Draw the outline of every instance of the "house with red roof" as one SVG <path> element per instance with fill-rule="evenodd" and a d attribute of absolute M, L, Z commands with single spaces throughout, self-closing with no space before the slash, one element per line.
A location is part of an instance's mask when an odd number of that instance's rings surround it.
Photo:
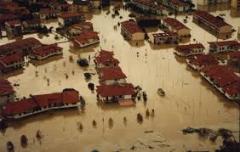
<path fill-rule="evenodd" d="M 234 40 L 231 40 L 227 41 L 223 41 L 209 42 L 209 52 L 214 53 L 227 52 L 234 51 L 238 51 L 240 48 L 240 43 L 238 41 Z"/>
<path fill-rule="evenodd" d="M 44 94 L 38 95 L 32 95 L 31 94 L 29 98 L 24 98 L 19 101 L 14 102 L 10 102 L 3 106 L 2 111 L 2 116 L 6 118 L 10 118 L 15 119 L 21 118 L 40 113 L 51 110 L 66 108 L 78 107 L 81 105 L 79 96 L 79 92 L 74 89 L 65 89 L 61 92 L 57 93 Z"/>
<path fill-rule="evenodd" d="M 76 24 L 85 20 L 85 19 L 84 15 L 79 13 L 73 12 L 67 12 L 63 13 L 62 12 L 59 16 L 58 14 L 58 22 L 60 26 L 69 26 L 75 24 Z"/>
<path fill-rule="evenodd" d="M 205 29 L 217 37 L 217 38 L 226 39 L 230 38 L 233 32 L 233 27 L 229 24 L 224 21 L 224 19 L 218 16 L 216 16 L 216 17 L 205 11 L 202 11 L 198 10 L 193 13 L 193 22 Z"/>
<path fill-rule="evenodd" d="M 15 92 L 11 84 L 8 80 L 0 78 L 0 107 L 1 107 L 6 104 L 6 103 L 14 100 Z"/>
<path fill-rule="evenodd" d="M 176 19 L 167 17 L 168 18 L 164 18 L 163 21 L 163 25 L 169 28 L 170 31 L 175 32 L 177 33 L 180 38 L 189 37 L 191 36 L 190 29 L 191 28 L 189 28 L 182 23 Z"/>
<path fill-rule="evenodd" d="M 103 68 L 99 68 L 98 71 L 100 84 L 108 85 L 119 84 L 126 83 L 126 78 L 127 78 L 125 74 L 122 71 L 120 67 L 105 67 Z"/>
<path fill-rule="evenodd" d="M 19 21 L 21 20 L 13 20 L 5 22 L 5 26 L 7 34 L 8 37 L 12 38 L 22 36 L 23 32 L 23 26 L 21 22 Z"/>
<path fill-rule="evenodd" d="M 145 36 L 144 32 L 143 31 L 137 24 L 135 21 L 130 20 L 128 21 L 121 22 L 121 33 L 125 39 L 130 40 L 136 41 L 143 40 L 144 40 Z"/>
<path fill-rule="evenodd" d="M 97 54 L 99 55 L 95 56 L 94 62 L 97 69 L 102 68 L 104 68 L 117 67 L 119 63 L 118 59 L 114 58 L 113 56 L 113 52 L 105 51 L 106 50 L 102 50 Z"/>
<path fill-rule="evenodd" d="M 227 97 L 228 99 L 233 100 L 239 100 L 240 98 L 240 89 L 239 91 L 240 78 L 231 68 L 227 66 L 215 65 L 210 65 L 212 66 L 207 66 L 202 69 L 200 74 L 211 84 L 219 91 Z"/>
<path fill-rule="evenodd" d="M 34 38 L 30 37 L 30 38 L 23 39 L 14 41 L 15 42 L 8 43 L 0 46 L 0 56 L 2 56 L 10 54 L 17 52 L 22 53 L 24 56 L 27 55 L 34 49 L 42 46 L 42 43 L 38 40 Z"/>
<path fill-rule="evenodd" d="M 87 31 L 93 31 L 93 26 L 91 22 L 80 22 L 80 23 L 72 25 L 68 27 L 68 34 L 71 36 L 75 36 L 79 35 L 84 32 Z"/>
<path fill-rule="evenodd" d="M 179 40 L 178 36 L 179 35 L 175 32 L 165 31 L 167 32 L 155 33 L 148 34 L 150 43 L 159 45 L 162 44 L 177 44 Z"/>
<path fill-rule="evenodd" d="M 212 65 L 217 65 L 218 63 L 218 61 L 213 55 L 209 54 L 198 54 L 200 55 L 195 55 L 186 59 L 188 65 L 195 70 L 199 70 L 198 71 L 207 66 Z"/>
<path fill-rule="evenodd" d="M 63 54 L 62 49 L 61 47 L 57 46 L 57 44 L 52 44 L 48 45 L 44 45 L 41 47 L 37 48 L 33 50 L 32 51 L 29 56 L 31 59 L 42 60 L 43 60 L 50 57 L 58 55 L 62 55 Z"/>
<path fill-rule="evenodd" d="M 99 43 L 100 42 L 99 37 L 97 32 L 90 31 L 86 31 L 84 32 L 83 32 L 77 36 L 73 38 L 71 46 L 72 45 L 73 47 L 80 48 L 87 47 L 87 46 Z"/>
<path fill-rule="evenodd" d="M 132 84 L 126 83 L 127 84 L 117 85 L 105 85 L 97 86 L 97 99 L 102 102 L 105 103 L 117 103 L 121 104 L 121 102 L 123 102 L 127 100 L 129 101 L 132 101 L 132 99 L 135 93 L 134 88 Z M 130 105 L 133 105 L 135 103 L 131 102 L 130 103 Z"/>
<path fill-rule="evenodd" d="M 180 56 L 184 56 L 183 57 L 199 54 L 203 54 L 203 52 L 205 48 L 203 45 L 204 44 L 199 43 L 195 43 L 195 44 L 182 45 L 178 45 L 175 49 L 175 53 Z"/>
<path fill-rule="evenodd" d="M 15 54 L 12 54 L 5 56 L 0 57 L 0 73 L 6 73 L 12 71 L 16 69 L 19 69 L 23 67 L 24 63 L 24 58 L 22 54 L 18 53 L 13 53 Z"/>

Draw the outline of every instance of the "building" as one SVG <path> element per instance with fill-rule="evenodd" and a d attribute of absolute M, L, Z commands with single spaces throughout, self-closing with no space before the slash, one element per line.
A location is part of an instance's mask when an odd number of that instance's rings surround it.
<path fill-rule="evenodd" d="M 8 80 L 2 79 L 0 77 L 0 107 L 1 107 L 7 103 L 7 102 L 12 101 L 13 101 L 15 96 L 15 92 L 11 84 Z"/>
<path fill-rule="evenodd" d="M 77 48 L 81 48 L 86 47 L 91 45 L 96 44 L 100 42 L 99 37 L 97 32 L 90 31 L 86 31 L 73 38 L 72 42 L 72 46 Z"/>
<path fill-rule="evenodd" d="M 203 68 L 210 65 L 218 65 L 218 61 L 213 55 L 209 54 L 198 54 L 200 55 L 195 55 L 186 59 L 188 65 L 195 70 L 199 71 Z"/>
<path fill-rule="evenodd" d="M 106 67 L 102 68 L 99 68 L 98 71 L 100 84 L 105 85 L 112 85 L 126 83 L 126 78 L 127 78 L 125 74 L 122 71 L 120 67 Z"/>
<path fill-rule="evenodd" d="M 69 26 L 75 24 L 76 24 L 85 20 L 84 16 L 81 14 L 80 13 L 66 12 L 67 13 L 63 13 L 58 16 L 58 22 L 60 26 Z"/>
<path fill-rule="evenodd" d="M 166 17 L 168 18 L 164 18 L 163 21 L 163 25 L 169 28 L 170 31 L 175 32 L 177 33 L 180 38 L 187 38 L 191 36 L 190 31 L 190 29 L 182 23 L 179 21 L 173 18 Z"/>
<path fill-rule="evenodd" d="M 209 42 L 209 52 L 214 53 L 226 52 L 233 51 L 238 51 L 240 48 L 240 43 L 237 41 L 232 40 L 230 41 L 223 41 Z"/>
<path fill-rule="evenodd" d="M 93 26 L 91 22 L 83 22 L 76 24 L 72 25 L 69 27 L 68 28 L 68 35 L 71 36 L 76 36 L 82 33 L 82 32 L 89 31 L 93 31 Z"/>
<path fill-rule="evenodd" d="M 156 2 L 157 1 L 151 0 L 131 0 L 131 3 L 136 7 L 142 11 L 148 13 L 150 13 L 158 15 L 162 15 L 167 14 L 167 10 L 164 8 L 166 7 L 164 7 Z"/>
<path fill-rule="evenodd" d="M 240 0 L 231 0 L 231 6 L 236 9 L 239 10 L 240 10 Z"/>
<path fill-rule="evenodd" d="M 15 53 L 13 54 L 12 54 L 0 57 L 0 73 L 6 73 L 12 71 L 16 69 L 19 69 L 23 67 L 24 63 L 24 58 L 22 54 L 20 53 Z"/>
<path fill-rule="evenodd" d="M 134 94 L 135 94 L 133 85 L 131 84 L 125 83 L 127 84 L 119 85 L 105 85 L 97 86 L 97 96 L 98 100 L 104 103 L 116 103 L 116 102 L 120 104 L 126 100 L 131 101 L 132 101 Z M 132 105 L 135 103 L 131 102 L 130 101 L 130 105 Z"/>
<path fill-rule="evenodd" d="M 22 36 L 23 34 L 23 26 L 21 22 L 19 21 L 21 20 L 13 20 L 5 22 L 5 26 L 8 37 L 12 38 Z"/>
<path fill-rule="evenodd" d="M 191 10 L 193 6 L 191 1 L 181 0 L 162 0 L 162 4 L 167 7 L 173 10 L 173 11 L 180 12 L 186 12 Z"/>
<path fill-rule="evenodd" d="M 197 4 L 200 5 L 210 5 L 223 4 L 229 3 L 229 0 L 197 0 Z"/>
<path fill-rule="evenodd" d="M 53 44 L 49 45 L 44 45 L 41 47 L 37 48 L 33 50 L 32 51 L 29 56 L 32 59 L 39 60 L 43 60 L 50 57 L 58 55 L 62 55 L 63 54 L 62 49 L 62 48 L 57 46 L 57 44 Z"/>
<path fill-rule="evenodd" d="M 179 45 L 175 48 L 175 52 L 177 55 L 185 57 L 199 54 L 203 54 L 205 52 L 203 52 L 205 48 L 203 45 L 204 44 L 198 43 L 194 44 L 182 45 Z"/>
<path fill-rule="evenodd" d="M 41 20 L 56 19 L 58 15 L 58 11 L 50 8 L 42 8 L 41 10 L 40 8 L 39 15 L 39 16 Z"/>
<path fill-rule="evenodd" d="M 231 65 L 235 66 L 238 70 L 239 68 L 239 73 L 240 71 L 240 51 L 232 51 L 234 52 L 229 52 L 228 55 L 228 64 Z"/>
<path fill-rule="evenodd" d="M 101 50 L 95 58 L 94 61 L 95 65 L 97 69 L 102 68 L 110 68 L 117 67 L 119 63 L 119 61 L 115 58 L 113 56 L 113 52 L 105 51 L 106 50 Z"/>
<path fill-rule="evenodd" d="M 172 32 L 166 31 L 168 32 L 156 33 L 152 33 L 148 35 L 149 39 L 149 41 L 153 44 L 158 44 L 156 45 L 165 44 L 178 44 L 178 34 L 174 32 Z"/>
<path fill-rule="evenodd" d="M 233 27 L 225 22 L 224 19 L 218 16 L 216 16 L 216 17 L 205 11 L 202 11 L 198 10 L 193 13 L 193 22 L 205 29 L 214 35 L 218 38 L 225 39 L 227 39 L 231 37 L 233 31 Z"/>
<path fill-rule="evenodd" d="M 212 65 L 213 66 L 208 66 L 202 69 L 200 74 L 212 85 L 220 92 L 225 95 L 228 99 L 233 100 L 239 100 L 240 98 L 240 77 L 236 75 L 236 73 L 230 68 L 228 66 Z"/>
<path fill-rule="evenodd" d="M 143 31 L 137 24 L 135 21 L 123 21 L 125 22 L 121 22 L 121 33 L 125 39 L 130 40 L 136 41 L 143 40 L 144 40 L 145 36 L 144 32 Z"/>
<path fill-rule="evenodd" d="M 70 108 L 74 107 L 78 107 L 81 105 L 80 102 L 79 92 L 73 89 L 64 89 L 62 92 L 58 93 L 45 94 L 37 95 L 30 95 L 30 97 L 29 98 L 25 98 L 19 101 L 7 103 L 2 109 L 2 115 L 4 118 L 15 119 L 21 118 L 29 116 L 47 111 L 57 109 Z"/>
<path fill-rule="evenodd" d="M 17 52 L 19 52 L 23 54 L 24 56 L 27 55 L 34 49 L 42 46 L 42 43 L 38 40 L 34 38 L 30 37 L 32 38 L 28 38 L 14 41 L 15 42 L 8 43 L 0 46 L 0 56 L 11 54 Z"/>

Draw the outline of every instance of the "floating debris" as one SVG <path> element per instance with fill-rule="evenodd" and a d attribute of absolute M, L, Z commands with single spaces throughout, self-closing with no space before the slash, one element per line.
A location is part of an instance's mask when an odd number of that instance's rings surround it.
<path fill-rule="evenodd" d="M 108 125 L 109 123 L 109 128 L 112 128 L 113 126 L 113 119 L 111 118 L 109 118 Z"/>
<path fill-rule="evenodd" d="M 147 109 L 146 112 L 146 117 L 148 118 L 150 115 L 149 109 Z"/>

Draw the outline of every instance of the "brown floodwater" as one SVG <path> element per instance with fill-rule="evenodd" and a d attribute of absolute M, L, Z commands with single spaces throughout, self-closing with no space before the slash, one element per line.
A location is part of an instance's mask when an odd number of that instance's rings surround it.
<path fill-rule="evenodd" d="M 223 128 L 231 129 L 235 132 L 235 136 L 239 141 L 239 111 L 238 106 L 228 100 L 212 87 L 197 73 L 188 68 L 182 59 L 177 57 L 173 53 L 173 48 L 154 48 L 145 40 L 142 45 L 137 46 L 124 40 L 120 33 L 120 27 L 116 30 L 112 27 L 119 22 L 128 19 L 129 11 L 121 10 L 120 15 L 124 16 L 121 20 L 117 17 L 113 19 L 110 15 L 106 15 L 106 11 L 94 14 L 90 19 L 93 24 L 96 31 L 100 33 L 100 45 L 96 45 L 82 49 L 70 49 L 69 44 L 65 38 L 59 40 L 59 46 L 63 47 L 63 57 L 57 57 L 43 62 L 29 63 L 23 71 L 18 71 L 12 75 L 5 76 L 10 82 L 21 84 L 15 90 L 18 98 L 27 97 L 31 94 L 39 94 L 60 91 L 65 88 L 76 88 L 86 100 L 87 104 L 85 110 L 75 109 L 49 112 L 12 122 L 10 126 L 4 134 L 0 134 L 0 151 L 6 151 L 6 141 L 12 141 L 17 152 L 45 152 L 49 151 L 68 152 L 89 152 L 94 149 L 104 152 L 110 152 L 118 150 L 125 151 L 133 151 L 129 149 L 134 145 L 135 151 L 142 152 L 151 151 L 155 152 L 175 150 L 175 151 L 198 150 L 207 150 L 212 151 L 222 142 L 220 138 L 215 143 L 211 143 L 208 139 L 204 139 L 195 134 L 189 135 L 183 135 L 181 130 L 186 127 L 206 127 L 214 129 Z M 87 71 L 96 72 L 92 60 L 88 69 L 82 69 L 76 64 L 76 60 L 80 57 L 84 57 L 93 56 L 100 48 L 113 51 L 120 62 L 120 66 L 127 76 L 127 81 L 140 86 L 147 92 L 148 100 L 146 104 L 141 101 L 137 101 L 136 106 L 126 108 L 115 106 L 98 106 L 96 99 L 96 93 L 91 93 L 84 78 L 83 73 Z M 187 26 L 191 28 L 192 37 L 190 41 L 193 42 L 193 38 L 202 43 L 207 47 L 207 41 L 216 41 L 216 38 L 192 22 L 191 23 L 191 16 L 188 20 Z M 214 14 L 226 13 L 225 20 L 229 23 L 233 25 L 236 30 L 239 25 L 240 18 L 231 18 L 229 9 L 212 13 Z M 27 148 L 22 148 L 20 142 L 20 137 L 23 133 L 29 138 L 29 144 Z M 44 37 L 39 40 L 43 43 L 51 44 L 55 42 L 54 35 L 50 33 L 49 37 Z M 155 113 L 154 117 L 145 118 L 145 114 L 146 109 L 154 109 Z M 159 97 L 157 93 L 157 88 L 163 88 L 166 93 L 166 97 Z M 43 133 L 43 138 L 40 143 L 35 136 L 38 129 Z M 137 123 L 137 113 L 144 115 L 144 119 L 142 124 Z M 94 75 L 91 82 L 98 83 L 98 76 Z M 0 44 L 9 42 L 7 39 L 1 39 Z M 32 37 L 39 38 L 36 34 L 24 36 L 25 37 Z M 48 26 L 52 26 L 56 27 L 57 23 L 48 23 Z M 113 124 L 109 126 L 109 118 L 113 118 Z M 91 126 L 94 119 L 97 122 L 96 127 Z M 177 19 L 183 21 L 184 16 L 178 16 Z M 69 56 L 73 56 L 74 62 L 70 61 Z M 83 129 L 78 129 L 81 122 Z M 236 34 L 235 32 L 232 39 L 236 39 Z M 151 133 L 145 133 L 145 131 L 154 131 Z M 51 85 L 48 86 L 48 78 Z M 125 116 L 127 121 L 122 120 Z M 139 51 L 139 57 L 136 56 Z"/>

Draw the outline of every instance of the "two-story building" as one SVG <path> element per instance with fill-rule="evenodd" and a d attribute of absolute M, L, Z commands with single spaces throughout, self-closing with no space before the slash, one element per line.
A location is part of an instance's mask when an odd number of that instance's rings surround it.
<path fill-rule="evenodd" d="M 182 45 L 178 45 L 175 49 L 175 52 L 177 55 L 185 57 L 188 56 L 199 54 L 203 54 L 204 52 L 205 47 L 202 45 L 204 44 L 198 43 L 194 44 Z"/>
<path fill-rule="evenodd" d="M 234 40 L 229 40 L 231 41 L 223 41 L 209 42 L 209 52 L 214 53 L 226 52 L 233 51 L 238 51 L 240 48 L 240 43 L 238 41 Z"/>
<path fill-rule="evenodd" d="M 69 26 L 75 24 L 76 24 L 85 20 L 85 18 L 83 14 L 72 12 L 67 12 L 65 13 L 61 13 L 58 17 L 58 22 L 60 26 Z"/>
<path fill-rule="evenodd" d="M 216 16 L 216 17 L 205 11 L 202 11 L 198 10 L 193 13 L 193 22 L 200 26 L 201 27 L 205 29 L 214 35 L 218 38 L 225 39 L 231 38 L 231 36 L 233 32 L 233 27 L 229 24 L 224 21 L 224 19 L 218 16 Z"/>
<path fill-rule="evenodd" d="M 191 36 L 190 29 L 191 28 L 189 28 L 182 23 L 176 19 L 167 17 L 168 18 L 164 18 L 163 21 L 163 25 L 164 25 L 169 28 L 170 31 L 175 32 L 177 33 L 180 38 L 189 38 Z"/>

